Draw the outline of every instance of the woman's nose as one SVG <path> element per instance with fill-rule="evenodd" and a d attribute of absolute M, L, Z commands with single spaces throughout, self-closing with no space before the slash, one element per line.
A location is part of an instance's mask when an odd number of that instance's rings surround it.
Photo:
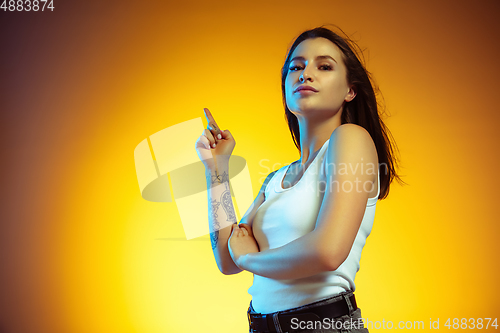
<path fill-rule="evenodd" d="M 302 83 L 306 82 L 304 81 L 308 81 L 312 82 L 313 80 L 312 76 L 307 72 L 306 71 L 305 69 L 299 77 L 299 81 Z"/>

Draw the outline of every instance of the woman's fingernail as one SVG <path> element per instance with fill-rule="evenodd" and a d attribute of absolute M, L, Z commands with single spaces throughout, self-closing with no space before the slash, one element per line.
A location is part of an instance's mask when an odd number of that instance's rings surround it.
<path fill-rule="evenodd" d="M 223 139 L 222 138 L 221 134 L 218 134 L 217 138 L 219 139 Z"/>
<path fill-rule="evenodd" d="M 212 146 L 214 149 L 216 146 L 215 142 Z"/>

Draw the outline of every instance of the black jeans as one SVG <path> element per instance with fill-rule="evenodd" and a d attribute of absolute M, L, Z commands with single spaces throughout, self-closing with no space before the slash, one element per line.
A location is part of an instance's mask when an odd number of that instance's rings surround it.
<path fill-rule="evenodd" d="M 334 318 L 321 318 L 321 321 L 307 321 L 309 322 L 292 321 L 292 331 L 287 333 L 366 333 L 370 332 L 365 327 L 361 316 L 361 312 L 360 308 L 354 309 L 350 306 L 349 314 Z M 352 290 L 351 292 L 345 292 L 335 296 L 309 304 L 283 311 L 279 311 L 280 314 L 292 314 L 295 312 L 310 309 L 327 305 L 342 299 L 344 295 L 349 296 L 352 294 Z M 250 303 L 248 314 L 257 314 Z M 252 333 L 265 333 L 264 332 L 253 330 L 250 328 L 249 332 Z"/>

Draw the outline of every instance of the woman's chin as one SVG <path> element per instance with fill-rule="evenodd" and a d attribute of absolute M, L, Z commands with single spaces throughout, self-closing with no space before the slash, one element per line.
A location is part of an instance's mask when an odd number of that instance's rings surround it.
<path fill-rule="evenodd" d="M 314 122 L 314 123 L 319 122 L 323 122 L 331 120 L 340 116 L 339 112 L 340 110 L 323 109 L 315 108 L 309 107 L 311 108 L 304 108 L 300 109 L 290 110 L 292 114 L 296 116 L 298 120 L 304 120 Z"/>
<path fill-rule="evenodd" d="M 309 106 L 302 106 L 299 108 L 290 109 L 291 113 L 298 117 L 302 117 L 315 115 L 325 113 L 325 110 L 317 107 L 308 105 Z M 326 111 L 330 114 L 331 112 Z"/>
<path fill-rule="evenodd" d="M 316 106 L 307 104 L 305 103 L 301 103 L 301 105 L 296 105 L 291 108 L 289 106 L 289 111 L 290 109 L 291 113 L 297 116 L 309 114 L 314 113 L 318 111 L 318 109 Z"/>

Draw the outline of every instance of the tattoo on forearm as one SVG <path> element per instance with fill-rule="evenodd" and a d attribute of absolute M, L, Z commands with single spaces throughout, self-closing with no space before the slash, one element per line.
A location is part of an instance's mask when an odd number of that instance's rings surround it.
<path fill-rule="evenodd" d="M 224 170 L 223 174 L 219 174 L 216 172 L 212 173 L 214 174 L 207 175 L 207 181 L 209 176 L 210 178 L 210 186 L 214 186 L 216 184 L 224 184 L 227 191 L 229 188 L 229 177 L 227 172 L 225 171 Z"/>
<path fill-rule="evenodd" d="M 237 222 L 232 201 L 231 198 L 230 192 L 231 191 L 227 190 L 222 194 L 221 198 L 222 206 L 225 212 L 227 217 L 227 221 L 232 222 Z"/>
<path fill-rule="evenodd" d="M 215 184 L 220 184 L 221 182 L 221 180 L 220 175 L 219 175 L 215 172 L 215 173 L 209 176 L 211 176 L 211 180 L 210 184 L 212 185 Z"/>
<path fill-rule="evenodd" d="M 215 232 L 210 233 L 210 237 L 211 241 L 212 250 L 215 250 L 217 247 L 219 235 L 219 230 L 213 231 Z"/>
<path fill-rule="evenodd" d="M 211 202 L 209 202 L 209 206 L 210 210 L 212 224 L 210 229 L 211 233 L 210 234 L 212 249 L 214 249 L 217 247 L 219 232 L 220 225 L 217 219 L 218 217 L 217 211 L 219 206 L 220 206 L 220 202 L 218 202 L 215 200 L 211 200 Z"/>
<path fill-rule="evenodd" d="M 220 206 L 220 202 L 218 202 L 214 199 L 215 200 L 211 200 L 211 209 L 210 211 L 212 215 L 212 218 L 215 222 L 218 217 L 217 211 L 219 206 Z"/>
<path fill-rule="evenodd" d="M 221 175 L 220 174 L 221 181 L 225 186 L 226 190 L 229 191 L 229 177 L 227 173 L 227 172 L 223 171 L 225 172 Z"/>
<path fill-rule="evenodd" d="M 207 171 L 207 182 L 209 187 L 216 186 L 214 185 L 224 184 L 225 189 L 220 198 L 220 202 L 215 199 L 209 199 L 209 213 L 211 217 L 210 234 L 212 249 L 214 249 L 217 247 L 219 236 L 220 223 L 218 220 L 219 216 L 217 212 L 221 204 L 226 214 L 227 220 L 229 222 L 237 223 L 237 219 L 235 213 L 234 208 L 231 197 L 229 183 L 229 177 L 227 172 L 225 171 L 221 174 L 214 172 L 213 174 Z"/>

